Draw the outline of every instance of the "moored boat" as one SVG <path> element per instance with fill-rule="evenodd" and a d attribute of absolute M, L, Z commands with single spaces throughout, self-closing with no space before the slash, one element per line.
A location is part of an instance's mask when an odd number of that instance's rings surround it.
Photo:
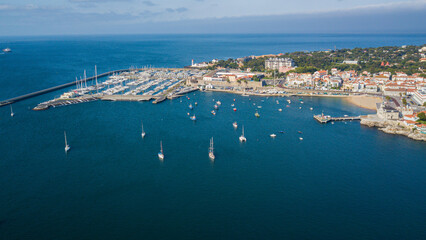
<path fill-rule="evenodd" d="M 209 155 L 209 157 L 212 161 L 215 160 L 214 150 L 213 141 L 213 136 L 210 140 Z"/>
<path fill-rule="evenodd" d="M 246 142 L 247 139 L 246 138 L 244 135 L 244 125 L 242 128 L 242 134 L 239 138 L 240 142 Z"/>

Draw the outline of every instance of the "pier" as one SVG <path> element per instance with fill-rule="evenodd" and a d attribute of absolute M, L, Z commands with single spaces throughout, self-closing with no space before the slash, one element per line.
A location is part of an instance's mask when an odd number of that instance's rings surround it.
<path fill-rule="evenodd" d="M 348 121 L 357 120 L 361 120 L 361 116 L 351 116 L 337 117 L 333 117 L 326 115 L 322 114 L 320 115 L 314 115 L 313 118 L 319 122 L 323 124 L 327 123 L 331 121 Z"/>

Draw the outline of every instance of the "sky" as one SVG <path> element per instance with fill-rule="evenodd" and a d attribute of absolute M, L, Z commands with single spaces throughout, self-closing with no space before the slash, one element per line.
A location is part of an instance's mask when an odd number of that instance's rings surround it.
<path fill-rule="evenodd" d="M 426 33 L 426 0 L 290 0 L 113 0 L 0 0 L 0 36 L 31 35 L 104 34 L 177 33 Z"/>

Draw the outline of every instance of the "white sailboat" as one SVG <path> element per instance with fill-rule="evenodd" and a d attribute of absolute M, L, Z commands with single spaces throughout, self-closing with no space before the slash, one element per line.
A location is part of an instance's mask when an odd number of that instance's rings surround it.
<path fill-rule="evenodd" d="M 213 141 L 213 136 L 210 140 L 209 154 L 209 158 L 212 160 L 216 159 L 215 158 L 214 152 Z"/>
<path fill-rule="evenodd" d="M 160 141 L 160 146 L 161 148 L 159 154 L 158 152 L 158 156 L 159 160 L 163 161 L 164 159 L 164 155 L 162 145 L 162 141 Z"/>
<path fill-rule="evenodd" d="M 11 115 L 10 113 L 11 117 L 14 117 L 14 114 L 13 109 L 11 103 L 10 105 Z"/>
<path fill-rule="evenodd" d="M 244 135 L 244 126 L 242 126 L 242 134 L 239 138 L 240 142 L 246 142 L 246 137 Z"/>
<path fill-rule="evenodd" d="M 70 147 L 67 142 L 66 132 L 64 131 L 65 145 L 65 152 L 67 153 L 70 149 Z"/>
<path fill-rule="evenodd" d="M 233 122 L 233 126 L 235 130 L 236 128 L 237 130 L 238 126 L 237 122 Z"/>
<path fill-rule="evenodd" d="M 141 137 L 144 138 L 146 134 L 143 127 L 143 121 L 142 124 L 142 128 Z"/>

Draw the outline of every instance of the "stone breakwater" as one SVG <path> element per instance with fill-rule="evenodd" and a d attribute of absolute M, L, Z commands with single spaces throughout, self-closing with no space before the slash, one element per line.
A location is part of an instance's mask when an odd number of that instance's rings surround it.
<path fill-rule="evenodd" d="M 369 115 L 361 118 L 361 124 L 364 125 L 371 127 L 376 127 L 380 130 L 384 132 L 389 134 L 393 134 L 402 135 L 415 140 L 422 141 L 426 141 L 426 134 L 424 134 L 417 130 L 413 130 L 413 128 L 408 127 L 403 124 L 402 122 L 398 121 L 391 121 L 383 120 L 378 118 L 377 115 Z"/>

